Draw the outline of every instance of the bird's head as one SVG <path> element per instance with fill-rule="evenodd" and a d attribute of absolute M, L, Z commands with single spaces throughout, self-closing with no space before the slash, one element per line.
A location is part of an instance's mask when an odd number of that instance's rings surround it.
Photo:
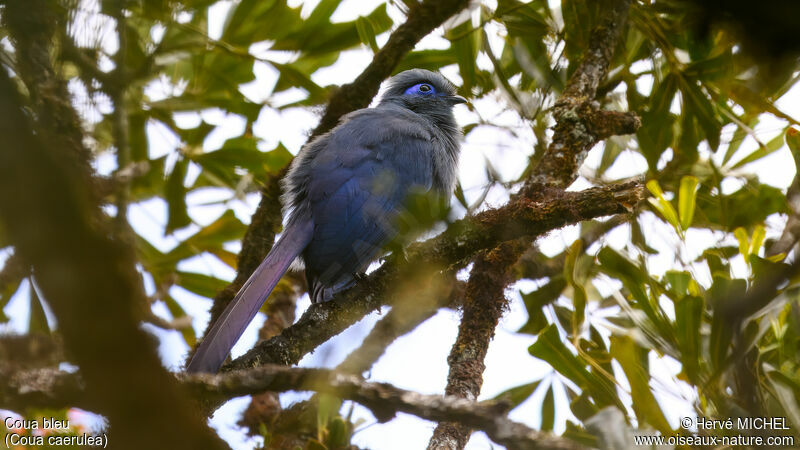
<path fill-rule="evenodd" d="M 398 104 L 421 114 L 452 116 L 452 107 L 457 104 L 466 102 L 466 98 L 456 95 L 456 88 L 441 74 L 423 69 L 410 69 L 397 74 L 388 81 L 387 88 L 381 99 L 381 103 L 389 102 Z"/>

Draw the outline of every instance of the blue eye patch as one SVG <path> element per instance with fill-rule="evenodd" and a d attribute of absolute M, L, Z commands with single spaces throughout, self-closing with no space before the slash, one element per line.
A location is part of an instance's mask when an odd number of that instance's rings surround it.
<path fill-rule="evenodd" d="M 420 83 L 408 88 L 404 93 L 404 95 L 417 95 L 430 96 L 438 94 L 435 89 L 431 84 L 425 83 Z"/>

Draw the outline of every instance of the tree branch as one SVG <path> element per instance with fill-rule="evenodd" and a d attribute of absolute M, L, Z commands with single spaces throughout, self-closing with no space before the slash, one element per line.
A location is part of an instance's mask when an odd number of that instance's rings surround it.
<path fill-rule="evenodd" d="M 507 406 L 503 404 L 484 404 L 457 398 L 426 395 L 400 389 L 385 383 L 368 382 L 356 376 L 323 369 L 291 368 L 281 366 L 270 365 L 262 367 L 216 375 L 198 374 L 183 377 L 185 384 L 198 396 L 224 399 L 261 392 L 265 390 L 280 392 L 291 390 L 311 390 L 355 401 L 369 408 L 382 423 L 389 420 L 398 412 L 405 412 L 429 420 L 454 420 L 484 431 L 496 442 L 514 449 L 578 449 L 583 447 L 570 441 L 533 430 L 524 425 L 512 421 L 505 417 L 504 412 Z"/>
<path fill-rule="evenodd" d="M 448 357 L 449 371 L 445 395 L 476 401 L 480 392 L 483 380 L 482 375 L 485 369 L 484 359 L 499 320 L 508 304 L 504 291 L 508 283 L 512 281 L 511 269 L 522 253 L 529 245 L 526 238 L 504 242 L 490 251 L 479 255 L 475 262 L 466 287 L 464 307 L 457 338 Z M 463 423 L 450 421 L 438 423 L 427 449 L 461 449 L 465 447 L 472 430 Z"/>
<path fill-rule="evenodd" d="M 386 383 L 368 382 L 357 376 L 330 370 L 266 365 L 261 367 L 215 375 L 205 374 L 179 374 L 178 378 L 182 385 L 195 396 L 215 403 L 230 398 L 263 392 L 310 391 L 330 394 L 359 403 L 370 409 L 381 422 L 389 421 L 398 412 L 412 414 L 424 419 L 435 421 L 454 420 L 486 432 L 492 440 L 509 448 L 526 449 L 576 450 L 584 448 L 577 443 L 545 433 L 539 432 L 505 417 L 507 405 L 503 403 L 481 403 L 449 396 L 427 395 L 401 389 Z M 78 373 L 69 373 L 53 369 L 38 369 L 18 372 L 4 385 L 0 385 L 0 406 L 27 404 L 28 405 L 49 408 L 72 405 L 91 406 L 87 401 L 84 385 Z"/>
<path fill-rule="evenodd" d="M 513 203 L 454 222 L 445 232 L 425 242 L 412 245 L 407 251 L 408 264 L 399 264 L 396 257 L 390 257 L 389 261 L 351 289 L 341 294 L 333 301 L 312 305 L 299 320 L 276 337 L 258 344 L 244 355 L 223 367 L 223 371 L 253 367 L 269 363 L 289 365 L 296 364 L 300 358 L 331 337 L 339 333 L 373 310 L 394 300 L 393 291 L 402 283 L 425 285 L 419 278 L 430 277 L 430 263 L 438 263 L 443 270 L 451 271 L 463 268 L 477 252 L 494 247 L 502 242 L 525 236 L 535 236 L 580 221 L 627 212 L 644 197 L 643 186 L 637 182 L 590 189 L 580 192 L 566 192 L 556 188 L 541 188 L 548 193 L 541 201 L 532 201 L 523 196 Z"/>
<path fill-rule="evenodd" d="M 540 184 L 567 187 L 576 179 L 578 170 L 590 149 L 600 140 L 613 135 L 629 134 L 635 132 L 641 124 L 639 118 L 635 114 L 600 110 L 598 105 L 594 100 L 599 83 L 607 74 L 613 53 L 625 24 L 631 0 L 616 0 L 611 9 L 606 12 L 600 23 L 593 31 L 589 39 L 590 45 L 578 67 L 570 78 L 561 96 L 553 108 L 553 113 L 556 123 L 552 142 L 528 180 L 528 184 Z"/>
<path fill-rule="evenodd" d="M 0 369 L 3 381 L 0 385 L 0 408 L 18 411 L 25 411 L 31 408 L 58 409 L 77 407 L 88 409 L 102 408 L 101 404 L 93 400 L 91 396 L 87 395 L 85 383 L 77 374 L 62 371 L 54 367 L 12 371 Z"/>

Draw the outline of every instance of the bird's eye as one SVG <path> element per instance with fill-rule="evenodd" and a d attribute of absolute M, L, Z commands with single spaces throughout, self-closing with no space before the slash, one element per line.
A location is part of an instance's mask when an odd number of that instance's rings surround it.
<path fill-rule="evenodd" d="M 425 83 L 421 83 L 412 86 L 406 89 L 403 95 L 417 95 L 430 96 L 437 94 L 434 88 L 431 84 Z"/>

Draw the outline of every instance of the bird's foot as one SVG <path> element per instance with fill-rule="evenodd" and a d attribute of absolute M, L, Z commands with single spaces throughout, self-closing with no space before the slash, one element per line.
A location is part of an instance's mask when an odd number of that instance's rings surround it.
<path fill-rule="evenodd" d="M 367 279 L 368 277 L 366 273 L 355 273 L 354 272 L 353 277 L 357 284 Z"/>

